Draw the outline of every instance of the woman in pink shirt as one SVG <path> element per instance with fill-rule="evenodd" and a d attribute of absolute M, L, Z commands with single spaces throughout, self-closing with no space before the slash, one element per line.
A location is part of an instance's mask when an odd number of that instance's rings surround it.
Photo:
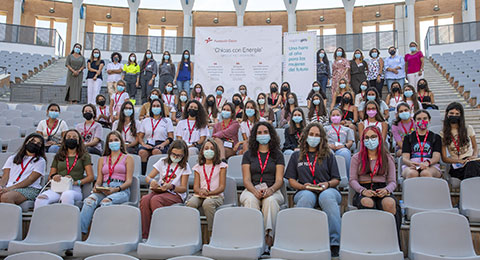
<path fill-rule="evenodd" d="M 240 125 L 235 119 L 234 106 L 231 102 L 223 104 L 221 113 L 222 121 L 214 125 L 213 130 L 212 136 L 219 147 L 221 156 L 221 160 L 225 160 L 234 155 L 235 154 L 234 147 L 238 141 L 238 133 Z"/>
<path fill-rule="evenodd" d="M 407 73 L 407 79 L 409 84 L 415 86 L 416 86 L 418 82 L 422 77 L 423 79 L 424 63 L 424 58 L 423 53 L 419 50 L 418 49 L 418 44 L 415 42 L 411 42 L 409 45 L 410 49 L 410 53 L 405 55 L 405 70 Z"/>

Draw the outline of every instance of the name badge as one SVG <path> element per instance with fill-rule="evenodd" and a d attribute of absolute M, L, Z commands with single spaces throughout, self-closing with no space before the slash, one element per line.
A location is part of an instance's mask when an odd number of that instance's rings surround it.
<path fill-rule="evenodd" d="M 225 141 L 224 142 L 224 147 L 229 148 L 233 148 L 233 142 Z"/>

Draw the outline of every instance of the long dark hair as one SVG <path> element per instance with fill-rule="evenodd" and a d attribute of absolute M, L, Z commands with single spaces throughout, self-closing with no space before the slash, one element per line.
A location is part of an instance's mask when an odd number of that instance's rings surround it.
<path fill-rule="evenodd" d="M 269 148 L 270 151 L 276 151 L 280 149 L 280 140 L 274 127 L 270 123 L 264 121 L 260 122 L 259 122 L 254 125 L 251 131 L 251 135 L 248 142 L 248 147 L 251 154 L 256 154 L 258 151 L 259 144 L 256 139 L 258 127 L 263 126 L 267 127 L 270 135 Z"/>
<path fill-rule="evenodd" d="M 171 143 L 167 152 L 167 157 L 166 159 L 168 164 L 172 164 L 173 162 L 170 157 L 171 157 L 172 151 L 174 149 L 179 149 L 183 150 L 184 155 L 182 159 L 178 164 L 181 168 L 186 168 L 188 160 L 189 154 L 189 150 L 187 144 L 182 140 L 176 140 Z"/>
<path fill-rule="evenodd" d="M 329 61 L 325 50 L 322 48 L 323 49 L 319 49 L 316 54 L 317 54 L 316 59 L 317 64 L 320 63 L 320 59 L 319 54 L 322 52 L 320 51 L 324 51 L 325 55 L 322 59 L 324 64 L 327 64 L 325 65 L 329 66 Z"/>
<path fill-rule="evenodd" d="M 130 53 L 128 58 L 127 65 L 127 66 L 133 63 L 136 67 L 138 65 L 137 62 L 137 58 L 135 53 Z M 135 57 L 135 61 L 132 62 L 130 59 L 130 57 L 131 57 L 133 56 Z"/>
<path fill-rule="evenodd" d="M 198 108 L 198 112 L 195 118 L 195 128 L 197 129 L 201 129 L 207 126 L 208 118 L 208 117 L 205 110 L 203 106 L 199 101 L 195 100 L 192 100 L 188 101 L 185 108 L 186 108 L 183 112 L 183 118 L 188 120 L 189 115 L 188 111 L 190 104 L 194 103 L 195 104 L 196 104 Z"/>
<path fill-rule="evenodd" d="M 369 101 L 367 97 L 368 96 L 368 92 L 374 92 L 376 96 L 375 100 L 374 100 L 380 107 L 380 105 L 382 101 L 379 96 L 379 94 L 378 90 L 374 87 L 368 87 L 366 91 L 365 90 L 365 94 L 363 100 L 366 104 L 367 101 Z"/>
<path fill-rule="evenodd" d="M 318 81 L 314 81 L 312 84 L 312 88 L 307 96 L 308 97 L 312 98 L 313 94 L 315 94 L 315 91 L 313 90 L 313 86 L 316 84 L 320 87 L 319 92 L 322 97 L 322 98 L 326 99 L 326 94 L 325 94 L 320 86 L 320 83 Z"/>
<path fill-rule="evenodd" d="M 236 116 L 235 113 L 235 108 L 234 104 L 233 104 L 230 102 L 226 102 L 222 107 L 222 111 L 225 106 L 229 106 L 231 110 L 231 115 L 229 119 L 234 120 Z M 225 120 L 225 117 L 224 119 L 222 115 L 222 120 Z"/>
<path fill-rule="evenodd" d="M 152 119 L 154 116 L 153 111 L 152 113 L 153 103 L 158 102 L 160 103 L 161 110 L 160 114 L 161 118 L 164 118 L 165 116 L 165 107 L 163 101 L 159 98 L 160 99 L 155 99 L 150 102 L 150 107 L 149 114 Z"/>
<path fill-rule="evenodd" d="M 305 116 L 303 111 L 304 110 L 299 107 L 296 108 L 292 110 L 291 115 L 290 124 L 288 130 L 289 134 L 294 134 L 298 131 L 302 131 L 305 128 L 306 124 Z M 300 124 L 300 129 L 298 129 L 296 128 L 296 124 L 293 120 L 293 115 L 296 111 L 300 112 L 302 117 L 302 121 L 298 124 Z"/>
<path fill-rule="evenodd" d="M 110 141 L 109 140 L 109 139 L 111 135 L 115 135 L 120 141 L 120 152 L 124 154 L 127 154 L 125 146 L 125 141 L 124 141 L 120 132 L 114 130 L 107 134 L 107 135 L 105 139 L 105 146 L 103 156 L 108 156 L 111 154 L 111 150 L 109 146 Z"/>
<path fill-rule="evenodd" d="M 23 143 L 14 158 L 13 161 L 17 165 L 22 163 L 27 152 L 26 149 L 26 145 L 30 142 L 35 138 L 37 138 L 41 140 L 41 146 L 38 152 L 34 157 L 33 162 L 37 162 L 41 156 L 43 158 L 46 160 L 45 149 L 45 140 L 42 135 L 41 135 L 37 133 L 33 133 L 25 137 L 25 138 Z"/>
<path fill-rule="evenodd" d="M 253 100 L 248 100 L 245 105 L 245 107 L 243 113 L 242 121 L 247 121 L 248 119 L 248 117 L 246 113 L 247 105 L 250 104 L 252 105 L 254 110 L 255 110 L 254 119 L 254 124 L 259 121 L 260 117 L 259 109 L 258 108 L 257 103 Z"/>
<path fill-rule="evenodd" d="M 284 106 L 285 111 L 284 115 L 284 119 L 286 119 L 291 115 L 293 110 L 290 110 L 290 104 L 288 102 L 288 98 L 291 94 L 293 96 L 294 100 L 295 100 L 293 105 L 294 105 L 295 108 L 298 107 L 298 100 L 296 94 L 292 92 L 288 93 L 287 94 L 287 98 L 285 108 Z"/>
<path fill-rule="evenodd" d="M 346 54 L 344 48 L 342 47 L 338 47 L 335 49 L 334 56 L 334 60 L 336 60 L 337 56 L 337 51 L 340 49 L 342 52 L 342 56 L 340 57 L 345 58 L 346 58 Z"/>
<path fill-rule="evenodd" d="M 213 118 L 217 118 L 218 114 L 218 110 L 219 111 L 217 107 L 216 98 L 214 95 L 211 94 L 207 96 L 206 101 L 206 105 L 205 109 L 208 117 L 208 110 L 210 107 L 211 111 L 211 114 Z M 213 102 L 214 102 L 213 106 L 209 106 L 208 104 L 208 100 L 213 98 Z"/>
<path fill-rule="evenodd" d="M 86 107 L 90 107 L 92 110 L 93 116 L 92 120 L 94 120 L 94 122 L 97 116 L 96 112 L 96 108 L 95 105 L 91 104 L 87 104 L 83 106 L 82 109 L 82 115 L 84 112 Z"/>
<path fill-rule="evenodd" d="M 301 137 L 299 141 L 300 155 L 299 153 L 299 160 L 305 160 L 306 157 L 308 152 L 308 148 L 310 147 L 307 141 L 308 134 L 311 128 L 316 127 L 319 129 L 320 133 L 320 142 L 317 147 L 317 160 L 320 166 L 321 164 L 323 159 L 328 157 L 328 156 L 332 154 L 332 153 L 328 145 L 328 139 L 326 135 L 326 131 L 325 130 L 321 124 L 316 122 L 315 122 L 308 124 L 304 129 L 301 136 Z"/>
<path fill-rule="evenodd" d="M 364 140 L 366 133 L 370 130 L 374 131 L 377 135 L 378 140 L 379 144 L 377 148 L 377 160 L 379 160 L 379 168 L 376 175 L 385 175 L 388 170 L 388 161 L 389 157 L 393 160 L 390 155 L 384 141 L 383 140 L 382 135 L 379 129 L 375 126 L 369 126 L 365 128 L 360 139 L 359 159 L 361 163 L 359 164 L 358 169 L 358 175 L 363 175 L 367 174 L 371 172 L 371 167 L 369 167 L 368 150 L 364 144 Z"/>
<path fill-rule="evenodd" d="M 167 63 L 172 64 L 172 57 L 169 51 L 164 51 L 161 63 L 162 66 L 165 62 L 164 56 L 167 54 L 169 55 L 169 59 L 168 59 Z"/>
<path fill-rule="evenodd" d="M 95 58 L 93 55 L 95 51 L 98 51 L 99 52 L 99 56 L 95 62 L 96 65 L 99 66 L 102 60 L 101 57 L 101 53 L 99 49 L 98 48 L 94 48 L 91 53 L 90 58 L 90 62 L 93 63 Z"/>
<path fill-rule="evenodd" d="M 76 150 L 77 155 L 78 153 L 78 158 L 82 158 L 87 152 L 82 135 L 75 129 L 71 129 L 66 131 L 62 138 L 62 142 L 59 151 L 56 153 L 55 158 L 58 161 L 65 161 L 67 156 L 68 156 L 68 149 L 66 145 L 66 136 L 71 132 L 75 132 L 78 137 L 78 142 Z"/>
<path fill-rule="evenodd" d="M 215 154 L 214 155 L 213 160 L 212 158 L 213 165 L 217 165 L 221 163 L 220 152 L 220 150 L 217 144 L 214 139 L 210 138 L 208 138 L 202 145 L 198 155 L 198 163 L 199 165 L 203 165 L 206 163 L 206 159 L 204 156 L 203 152 L 207 143 L 211 143 L 213 145 Z"/>
<path fill-rule="evenodd" d="M 130 117 L 130 129 L 132 136 L 135 136 L 136 138 L 137 131 L 136 127 L 135 114 L 135 109 L 133 103 L 129 102 L 131 101 L 127 101 L 123 103 L 121 107 L 117 129 L 114 130 L 116 130 L 121 133 L 122 133 L 123 129 L 124 129 L 125 119 L 126 117 L 123 112 L 126 106 L 127 105 L 131 105 L 133 113 L 132 114 Z"/>
<path fill-rule="evenodd" d="M 150 60 L 154 60 L 153 53 L 150 49 L 147 49 L 144 54 L 143 60 L 142 61 L 140 65 L 140 69 L 143 70 L 144 70 L 146 65 L 147 59 L 146 55 L 148 51 L 149 53 L 150 51 L 151 56 Z"/>
<path fill-rule="evenodd" d="M 448 112 L 454 109 L 460 111 L 460 119 L 458 123 L 458 143 L 459 147 L 469 145 L 469 138 L 467 129 L 465 121 L 464 108 L 460 103 L 456 102 L 451 102 L 447 107 L 445 111 L 445 115 L 443 123 L 443 144 L 447 146 L 451 144 L 453 137 L 451 130 L 451 125 L 448 119 Z"/>
<path fill-rule="evenodd" d="M 181 102 L 180 97 L 182 93 L 186 94 L 187 98 L 187 101 L 185 101 L 185 107 L 186 109 L 186 105 L 188 102 L 189 98 L 188 94 L 186 90 L 182 90 L 178 93 L 177 100 L 176 108 L 178 112 L 176 113 L 181 113 L 182 111 L 182 100 Z"/>
<path fill-rule="evenodd" d="M 318 111 L 317 111 L 319 116 L 325 116 L 327 115 L 326 108 L 324 102 L 324 100 L 321 95 L 317 94 L 314 94 L 312 97 L 312 102 L 309 110 L 308 117 L 310 120 L 314 115 L 314 114 L 316 107 L 318 107 Z M 319 97 L 320 101 L 319 105 L 317 105 L 317 106 L 313 104 L 314 97 Z"/>
<path fill-rule="evenodd" d="M 375 116 L 375 120 L 378 122 L 384 122 L 385 120 L 381 112 L 379 104 L 373 100 L 369 101 L 367 101 L 364 107 L 363 116 L 364 119 L 368 120 L 367 107 L 370 104 L 374 104 L 377 111 L 376 115 Z"/>
<path fill-rule="evenodd" d="M 82 45 L 79 43 L 75 43 L 72 49 L 70 54 L 74 54 L 75 53 L 74 49 L 77 45 L 80 49 L 81 52 L 82 48 Z M 77 53 L 81 56 L 83 54 L 79 53 Z"/>
<path fill-rule="evenodd" d="M 411 109 L 411 108 L 407 103 L 403 102 L 402 102 L 398 104 L 397 103 L 396 112 L 396 117 L 393 123 L 393 125 L 399 126 L 398 125 L 402 120 L 399 116 L 399 111 L 401 107 L 407 107 L 410 111 Z"/>
<path fill-rule="evenodd" d="M 233 102 L 235 97 L 238 97 L 240 101 L 239 105 L 237 106 L 239 107 L 243 110 L 244 109 L 244 105 L 242 101 L 242 97 L 239 93 L 235 93 L 232 97 L 232 105 L 233 103 L 235 108 L 237 107 Z M 232 113 L 236 112 L 234 111 L 236 110 L 232 111 Z"/>
<path fill-rule="evenodd" d="M 407 101 L 407 97 L 405 95 L 405 88 L 408 88 L 412 90 L 413 94 L 411 97 L 410 97 L 413 103 L 414 109 L 414 111 L 418 111 L 420 108 L 418 102 L 418 95 L 415 89 L 412 85 L 408 84 L 409 85 L 405 85 L 403 89 L 403 98 L 406 103 Z"/>
<path fill-rule="evenodd" d="M 181 64 L 185 61 L 185 58 L 184 56 L 187 52 L 189 56 L 188 59 L 186 59 L 187 61 L 187 65 L 188 71 L 191 71 L 191 60 L 189 59 L 191 59 L 190 55 L 191 56 L 189 51 L 188 50 L 184 50 L 182 54 L 181 61 L 180 59 L 179 65 L 179 69 L 181 72 L 184 68 L 184 65 Z"/>
<path fill-rule="evenodd" d="M 340 107 L 342 111 L 344 107 L 346 105 L 355 105 L 353 104 L 354 102 L 354 97 L 353 93 L 352 93 L 348 91 L 346 92 L 342 95 L 342 100 L 341 98 L 339 109 Z M 345 101 L 344 100 L 346 95 L 349 95 L 350 97 L 350 104 L 345 103 Z"/>
<path fill-rule="evenodd" d="M 425 82 L 425 86 L 426 86 L 424 90 L 426 94 L 427 93 L 430 93 L 430 91 L 428 83 L 426 79 L 422 78 L 418 80 L 417 85 L 417 94 L 420 90 L 419 86 L 421 81 L 424 81 Z"/>

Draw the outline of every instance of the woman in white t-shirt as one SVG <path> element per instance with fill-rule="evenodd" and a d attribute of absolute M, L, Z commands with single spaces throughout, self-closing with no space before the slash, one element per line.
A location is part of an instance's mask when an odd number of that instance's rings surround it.
<path fill-rule="evenodd" d="M 137 134 L 141 126 L 140 122 L 135 119 L 135 113 L 133 104 L 129 100 L 122 105 L 119 115 L 119 120 L 115 121 L 112 126 L 112 130 L 118 131 L 122 136 L 125 142 L 126 148 L 128 153 L 133 154 L 138 154 L 138 143 Z"/>
<path fill-rule="evenodd" d="M 100 94 L 96 96 L 96 118 L 95 120 L 103 126 L 101 127 L 107 128 L 111 128 L 111 123 L 110 118 L 111 120 L 111 115 L 109 107 L 107 107 L 106 103 L 106 99 L 104 95 Z"/>
<path fill-rule="evenodd" d="M 59 150 L 61 143 L 62 137 L 68 129 L 66 122 L 61 119 L 58 119 L 60 112 L 60 106 L 55 103 L 51 103 L 47 108 L 47 115 L 48 119 L 42 120 L 39 123 L 37 127 L 36 132 L 42 135 L 46 141 L 45 147 L 47 152 L 51 153 L 55 153 Z"/>
<path fill-rule="evenodd" d="M 111 54 L 111 61 L 113 62 L 108 63 L 106 67 L 107 73 L 107 87 L 108 93 L 110 97 L 115 94 L 116 90 L 116 86 L 118 81 L 121 80 L 121 75 L 123 71 L 123 66 L 121 63 L 122 57 L 120 53 L 116 52 L 115 52 Z"/>
<path fill-rule="evenodd" d="M 188 181 L 191 170 L 188 164 L 188 148 L 186 144 L 183 140 L 175 140 L 170 146 L 168 150 L 167 157 L 161 158 L 158 162 L 154 164 L 152 170 L 145 179 L 148 184 L 149 182 L 151 192 L 143 197 L 140 202 L 140 208 L 142 220 L 142 238 L 148 238 L 152 213 L 158 208 L 168 206 L 179 203 L 183 203 L 186 199 L 188 186 Z"/>
<path fill-rule="evenodd" d="M 189 148 L 189 155 L 196 155 L 209 134 L 206 111 L 205 110 L 200 102 L 196 100 L 190 100 L 187 104 L 183 116 L 184 119 L 180 121 L 177 125 L 175 135 L 177 140 L 184 140 Z"/>
<path fill-rule="evenodd" d="M 130 98 L 128 93 L 125 90 L 126 82 L 123 80 L 119 80 L 117 83 L 117 92 L 113 95 L 112 96 L 110 102 L 110 110 L 111 120 L 109 121 L 113 122 L 119 118 L 119 113 L 122 106 L 124 102 L 129 101 Z"/>
<path fill-rule="evenodd" d="M 243 154 L 248 150 L 248 146 L 249 138 L 251 134 L 251 130 L 256 123 L 260 121 L 265 121 L 265 119 L 261 118 L 256 103 L 252 100 L 247 101 L 243 112 L 243 116 L 242 121 L 240 124 L 240 131 L 243 140 L 239 142 L 235 145 L 234 149 L 237 154 Z"/>
<path fill-rule="evenodd" d="M 26 137 L 23 144 L 18 153 L 9 157 L 3 167 L 3 175 L 0 181 L 0 203 L 10 203 L 18 205 L 28 200 L 34 201 L 41 189 L 41 177 L 45 174 L 46 166 L 46 161 L 44 139 L 42 136 L 37 133 L 32 133 Z"/>
<path fill-rule="evenodd" d="M 162 94 L 162 98 L 165 105 L 169 108 L 170 114 L 169 116 L 172 120 L 176 118 L 176 100 L 173 88 L 173 83 L 169 82 L 168 82 L 165 87 L 164 93 Z"/>

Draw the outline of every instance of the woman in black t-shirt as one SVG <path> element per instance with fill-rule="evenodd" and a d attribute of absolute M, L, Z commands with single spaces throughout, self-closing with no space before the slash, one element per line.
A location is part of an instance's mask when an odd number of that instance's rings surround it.
<path fill-rule="evenodd" d="M 250 208 L 254 208 L 262 211 L 264 217 L 265 237 L 266 244 L 270 247 L 273 245 L 274 229 L 277 215 L 280 209 L 280 205 L 285 201 L 280 189 L 283 187 L 284 161 L 284 157 L 279 147 L 280 142 L 276 132 L 272 125 L 267 122 L 258 122 L 253 126 L 249 140 L 249 150 L 243 154 L 242 165 L 243 180 L 245 188 L 240 197 L 240 201 L 242 206 Z"/>
<path fill-rule="evenodd" d="M 95 98 L 100 92 L 103 78 L 102 77 L 102 71 L 105 64 L 101 58 L 101 54 L 99 49 L 95 48 L 92 51 L 90 58 L 87 62 L 88 73 L 86 78 L 87 82 L 87 104 L 95 104 Z"/>

